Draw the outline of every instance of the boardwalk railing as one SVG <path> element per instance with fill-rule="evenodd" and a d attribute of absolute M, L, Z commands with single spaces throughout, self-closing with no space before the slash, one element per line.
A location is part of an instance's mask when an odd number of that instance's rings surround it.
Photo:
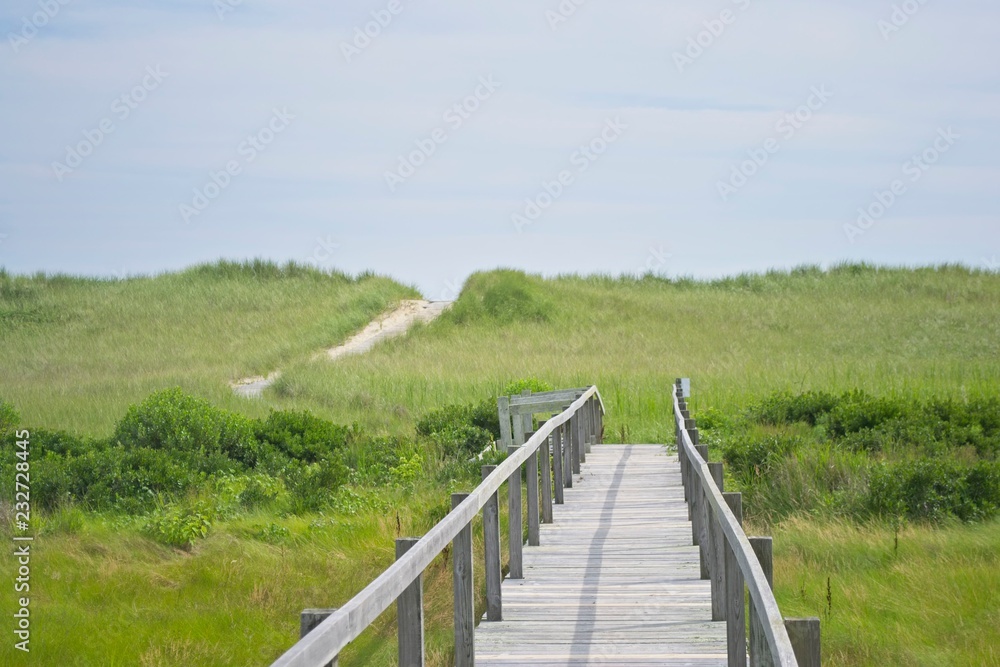
<path fill-rule="evenodd" d="M 452 511 L 420 539 L 397 539 L 397 561 L 347 603 L 328 615 L 304 612 L 301 639 L 275 662 L 272 667 L 318 667 L 337 664 L 337 655 L 394 602 L 397 606 L 399 664 L 403 667 L 424 665 L 424 637 L 421 574 L 446 547 L 452 545 L 455 639 L 455 664 L 460 667 L 471 666 L 474 660 L 474 606 L 472 522 L 482 510 L 484 525 L 485 576 L 487 597 L 487 621 L 502 620 L 498 489 L 509 481 L 509 578 L 522 579 L 522 524 L 521 477 L 523 468 L 527 478 L 528 544 L 538 544 L 538 523 L 552 521 L 552 502 L 562 504 L 562 489 L 570 484 L 589 446 L 601 441 L 604 408 L 596 387 L 585 388 L 501 398 L 498 402 L 502 433 L 500 445 L 507 448 L 511 455 L 499 466 L 483 466 L 484 481 L 469 494 L 452 494 Z M 560 411 L 531 434 L 532 414 Z M 539 457 L 541 461 L 541 498 L 539 494 Z M 316 618 L 325 616 L 325 620 L 313 627 Z"/>
<path fill-rule="evenodd" d="M 749 591 L 750 628 L 749 657 L 751 667 L 820 667 L 819 619 L 783 619 L 772 591 L 772 543 L 770 537 L 747 537 L 743 532 L 741 493 L 723 493 L 723 463 L 708 461 L 708 446 L 700 444 L 695 420 L 691 419 L 682 390 L 682 381 L 677 379 L 674 391 L 673 404 L 678 454 L 694 544 L 699 546 L 702 579 L 711 579 L 712 611 L 713 621 L 727 621 L 728 667 L 746 667 L 748 654 L 744 589 Z"/>

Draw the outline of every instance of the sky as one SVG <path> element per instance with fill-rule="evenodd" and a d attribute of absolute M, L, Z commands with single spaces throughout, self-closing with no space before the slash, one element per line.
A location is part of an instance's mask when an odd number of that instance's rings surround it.
<path fill-rule="evenodd" d="M 169 2 L 6 0 L 0 10 L 0 265 L 15 273 L 40 271 L 112 276 L 159 273 L 221 258 L 291 260 L 354 273 L 372 269 L 418 287 L 429 299 L 451 299 L 471 272 L 505 266 L 541 273 L 646 273 L 703 277 L 851 260 L 910 266 L 949 262 L 1000 270 L 1000 5 L 993 0 L 697 0 L 483 0 L 355 0 L 349 3 L 279 0 L 173 0 Z"/>

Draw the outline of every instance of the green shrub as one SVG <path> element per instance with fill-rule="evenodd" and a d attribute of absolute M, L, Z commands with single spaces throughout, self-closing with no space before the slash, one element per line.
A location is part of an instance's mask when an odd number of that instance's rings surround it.
<path fill-rule="evenodd" d="M 553 385 L 536 378 L 524 378 L 510 382 L 506 385 L 501 393 L 502 396 L 508 396 L 519 395 L 525 390 L 529 390 L 535 393 L 553 391 Z M 495 400 L 494 402 L 494 412 L 496 409 Z"/>
<path fill-rule="evenodd" d="M 902 417 L 913 407 L 903 401 L 885 397 L 872 397 L 861 391 L 854 391 L 844 395 L 828 415 L 826 425 L 831 435 L 837 437 L 867 429 L 877 427 Z"/>
<path fill-rule="evenodd" d="M 41 509 L 53 510 L 64 501 L 76 502 L 94 510 L 142 511 L 152 506 L 160 495 L 174 495 L 187 490 L 199 481 L 202 477 L 183 461 L 165 451 L 146 448 L 127 448 L 116 445 L 103 449 L 90 450 L 78 456 L 49 455 L 36 460 L 33 465 L 33 498 Z"/>
<path fill-rule="evenodd" d="M 63 431 L 52 431 L 44 429 L 36 429 L 31 431 L 31 445 L 32 455 L 37 457 L 49 455 L 70 456 L 81 456 L 92 451 L 103 450 L 108 447 L 108 441 L 77 436 Z"/>
<path fill-rule="evenodd" d="M 211 510 L 205 503 L 199 503 L 189 506 L 175 506 L 159 510 L 149 518 L 143 529 L 145 533 L 153 539 L 168 546 L 190 550 L 196 540 L 206 537 L 211 526 Z"/>
<path fill-rule="evenodd" d="M 839 401 L 836 397 L 825 392 L 818 392 L 808 391 L 797 396 L 787 392 L 777 392 L 766 398 L 751 409 L 751 413 L 759 422 L 770 424 L 789 424 L 799 422 L 805 422 L 815 426 L 821 417 L 835 408 Z"/>
<path fill-rule="evenodd" d="M 744 480 L 751 481 L 764 476 L 774 464 L 779 462 L 792 452 L 802 446 L 803 442 L 799 436 L 777 435 L 768 435 L 756 437 L 745 434 L 729 438 L 722 444 L 723 458 L 731 474 Z"/>
<path fill-rule="evenodd" d="M 968 521 L 979 520 L 993 516 L 1000 507 L 1000 466 L 997 462 L 981 461 L 971 466 L 952 460 L 923 458 L 911 461 L 881 463 L 873 467 L 869 481 L 869 509 L 873 514 L 881 516 L 904 516 L 913 520 L 937 521 L 952 518 Z"/>
<path fill-rule="evenodd" d="M 347 428 L 315 416 L 307 411 L 272 411 L 266 420 L 257 422 L 255 430 L 255 435 L 265 448 L 271 448 L 293 459 L 310 463 L 314 463 L 328 457 L 334 452 L 341 449 L 347 444 L 349 432 Z"/>
<path fill-rule="evenodd" d="M 263 473 L 241 474 L 223 473 L 213 477 L 211 484 L 212 499 L 216 504 L 216 513 L 221 514 L 229 514 L 241 509 L 253 509 L 272 504 L 284 496 L 286 492 L 284 482 L 280 479 Z"/>
<path fill-rule="evenodd" d="M 178 388 L 156 392 L 138 405 L 131 406 L 117 427 L 112 440 L 126 447 L 142 447 L 173 452 L 195 453 L 202 456 L 220 453 L 231 459 L 249 467 L 256 465 L 260 445 L 254 435 L 252 422 L 245 417 L 216 408 L 204 400 L 185 394 Z"/>
<path fill-rule="evenodd" d="M 446 455 L 464 458 L 477 455 L 485 449 L 493 444 L 493 435 L 488 431 L 473 425 L 460 425 L 448 427 L 432 434 L 432 438 L 441 448 Z"/>
<path fill-rule="evenodd" d="M 15 430 L 18 425 L 19 419 L 19 415 L 14 406 L 0 398 L 0 437 Z"/>
<path fill-rule="evenodd" d="M 348 479 L 348 469 L 344 463 L 339 459 L 327 459 L 313 463 L 296 462 L 289 468 L 285 477 L 285 483 L 288 487 L 291 511 L 295 514 L 301 514 L 318 511 L 329 504 L 333 496 Z"/>
<path fill-rule="evenodd" d="M 422 476 L 423 470 L 423 458 L 419 452 L 414 452 L 410 457 L 401 457 L 398 465 L 390 469 L 390 477 L 393 485 L 403 487 L 410 486 Z"/>

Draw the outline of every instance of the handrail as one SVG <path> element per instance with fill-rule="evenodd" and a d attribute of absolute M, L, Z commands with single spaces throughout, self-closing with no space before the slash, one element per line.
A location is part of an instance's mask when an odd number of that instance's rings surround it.
<path fill-rule="evenodd" d="M 798 662 L 775 597 L 757 557 L 739 522 L 720 491 L 706 461 L 699 453 L 688 431 L 676 391 L 674 391 L 673 404 L 675 423 L 679 435 L 680 455 L 686 458 L 689 469 L 698 476 L 698 486 L 711 506 L 713 514 L 725 537 L 725 541 L 738 564 L 759 617 L 766 619 L 761 625 L 774 665 L 784 667 L 798 667 Z M 739 598 L 742 607 L 742 594 Z"/>
<path fill-rule="evenodd" d="M 600 395 L 595 386 L 590 386 L 565 410 L 549 419 L 524 443 L 479 484 L 469 495 L 379 576 L 344 605 L 333 613 L 281 656 L 271 667 L 317 667 L 333 661 L 344 648 L 361 634 L 376 618 L 390 607 L 424 571 L 440 553 L 468 527 L 477 514 L 510 478 L 535 454 L 557 428 L 572 420 L 593 396 L 600 400 Z"/>

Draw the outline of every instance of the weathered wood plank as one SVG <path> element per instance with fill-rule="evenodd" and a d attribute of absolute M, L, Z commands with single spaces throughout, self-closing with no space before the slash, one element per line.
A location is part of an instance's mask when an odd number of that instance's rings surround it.
<path fill-rule="evenodd" d="M 690 544 L 690 527 L 685 514 L 677 459 L 667 455 L 664 447 L 651 445 L 594 445 L 576 477 L 576 487 L 564 490 L 564 503 L 553 506 L 553 523 L 542 525 L 542 546 L 526 546 L 523 552 L 523 579 L 506 579 L 503 584 L 504 621 L 482 624 L 477 628 L 476 661 L 479 666 L 547 665 L 618 665 L 629 666 L 700 665 L 718 667 L 726 663 L 725 624 L 711 622 L 710 583 L 700 580 L 698 550 Z"/>
<path fill-rule="evenodd" d="M 542 445 L 540 449 L 541 471 L 541 505 L 542 515 L 541 519 L 544 524 L 551 524 L 553 521 L 553 485 L 552 469 L 550 454 L 550 443 L 554 436 L 550 436 Z"/>
<path fill-rule="evenodd" d="M 397 600 L 398 663 L 400 667 L 424 667 L 424 623 L 421 575 L 416 578 Z M 395 544 L 397 561 L 418 542 L 418 538 L 398 538 Z"/>
<path fill-rule="evenodd" d="M 474 632 L 475 621 L 474 608 L 473 553 L 471 524 L 467 524 L 456 536 L 452 543 L 453 576 L 454 596 L 455 660 L 456 667 L 472 667 L 475 663 Z M 467 498 L 469 494 L 451 494 L 452 510 L 456 508 Z"/>
<path fill-rule="evenodd" d="M 494 493 L 483 507 L 484 555 L 484 569 L 486 586 L 487 620 L 493 622 L 502 620 L 502 575 L 501 552 L 499 517 L 499 501 L 498 494 Z M 481 471 L 484 480 L 495 470 L 496 466 L 483 466 Z"/>

